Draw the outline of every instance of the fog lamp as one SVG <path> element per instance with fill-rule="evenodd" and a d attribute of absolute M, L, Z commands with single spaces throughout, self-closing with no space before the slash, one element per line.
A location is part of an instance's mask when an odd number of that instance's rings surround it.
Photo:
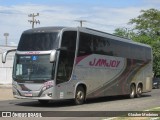
<path fill-rule="evenodd" d="M 50 97 L 52 97 L 52 93 L 50 91 L 47 95 Z"/>

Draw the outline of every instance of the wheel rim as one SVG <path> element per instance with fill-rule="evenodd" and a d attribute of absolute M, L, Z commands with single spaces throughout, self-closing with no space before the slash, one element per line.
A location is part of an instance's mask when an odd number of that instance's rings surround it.
<path fill-rule="evenodd" d="M 140 96 L 142 92 L 142 89 L 139 87 L 137 91 Z"/>
<path fill-rule="evenodd" d="M 84 93 L 82 91 L 78 91 L 77 94 L 76 98 L 78 102 L 79 102 L 83 101 L 84 97 Z"/>
<path fill-rule="evenodd" d="M 142 91 L 142 89 L 140 85 L 137 90 L 137 97 L 141 97 Z"/>

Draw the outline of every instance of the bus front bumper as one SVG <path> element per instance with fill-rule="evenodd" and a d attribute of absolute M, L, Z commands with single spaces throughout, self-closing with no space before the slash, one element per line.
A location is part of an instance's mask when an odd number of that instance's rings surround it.
<path fill-rule="evenodd" d="M 56 99 L 56 97 L 54 93 L 53 92 L 53 88 L 48 89 L 44 91 L 21 91 L 15 88 L 13 88 L 13 94 L 14 98 L 23 99 L 28 99 L 43 100 L 47 100 Z"/>

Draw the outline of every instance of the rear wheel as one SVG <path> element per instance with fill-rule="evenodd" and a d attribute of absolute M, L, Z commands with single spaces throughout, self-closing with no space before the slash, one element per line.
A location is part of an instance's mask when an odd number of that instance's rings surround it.
<path fill-rule="evenodd" d="M 138 85 L 137 92 L 136 97 L 137 95 L 137 98 L 141 97 L 142 93 L 142 85 Z"/>
<path fill-rule="evenodd" d="M 131 99 L 135 97 L 136 93 L 136 89 L 134 84 L 133 83 L 130 87 L 130 95 L 129 95 Z"/>
<path fill-rule="evenodd" d="M 77 88 L 74 101 L 76 105 L 79 105 L 84 103 L 85 99 L 85 91 L 83 87 L 81 86 L 77 87 Z"/>

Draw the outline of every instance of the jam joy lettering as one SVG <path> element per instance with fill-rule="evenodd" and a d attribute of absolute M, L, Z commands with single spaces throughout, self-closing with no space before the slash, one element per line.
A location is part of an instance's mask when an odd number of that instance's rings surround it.
<path fill-rule="evenodd" d="M 108 67 L 117 68 L 119 66 L 120 62 L 119 60 L 114 60 L 100 59 L 96 59 L 95 57 L 95 59 L 89 62 L 90 67 L 91 66 L 102 67 Z"/>

